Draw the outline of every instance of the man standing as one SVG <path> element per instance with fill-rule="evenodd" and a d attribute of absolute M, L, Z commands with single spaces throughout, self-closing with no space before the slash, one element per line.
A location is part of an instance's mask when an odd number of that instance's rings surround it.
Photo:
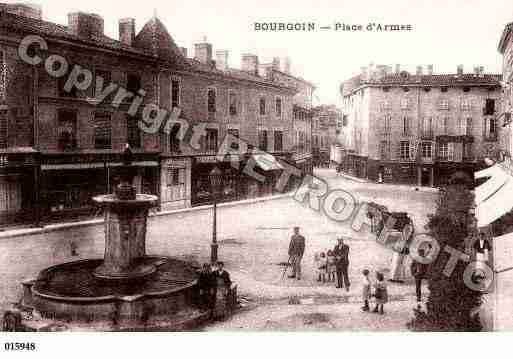
<path fill-rule="evenodd" d="M 427 278 L 428 268 L 428 264 L 421 263 L 421 261 L 416 260 L 413 258 L 411 266 L 411 273 L 415 280 L 416 291 L 417 303 L 421 303 L 421 296 L 422 298 L 421 292 L 422 280 Z M 418 254 L 422 259 L 427 257 L 424 249 L 419 249 Z"/>
<path fill-rule="evenodd" d="M 289 257 L 289 261 L 292 267 L 292 275 L 289 276 L 289 278 L 297 278 L 299 281 L 301 278 L 301 261 L 304 253 L 305 247 L 305 238 L 299 233 L 300 227 L 294 227 L 294 233 L 291 238 L 288 253 Z"/>
<path fill-rule="evenodd" d="M 335 258 L 335 262 L 337 277 L 337 288 L 345 287 L 346 291 L 349 291 L 350 284 L 348 276 L 349 256 L 349 246 L 345 244 L 342 237 L 338 238 L 338 243 L 333 250 Z"/>

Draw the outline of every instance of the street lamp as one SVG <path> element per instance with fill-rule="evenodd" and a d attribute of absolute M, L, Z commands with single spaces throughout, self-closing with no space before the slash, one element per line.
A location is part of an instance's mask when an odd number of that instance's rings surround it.
<path fill-rule="evenodd" d="M 213 263 L 217 262 L 218 256 L 217 230 L 217 196 L 221 189 L 222 179 L 222 173 L 216 165 L 209 174 L 209 179 L 211 187 L 213 202 L 213 228 L 211 250 L 211 262 Z"/>

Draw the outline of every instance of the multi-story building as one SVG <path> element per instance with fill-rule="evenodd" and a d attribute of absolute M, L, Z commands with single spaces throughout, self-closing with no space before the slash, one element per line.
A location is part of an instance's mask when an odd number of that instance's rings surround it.
<path fill-rule="evenodd" d="M 454 177 L 463 177 L 469 181 L 473 180 L 473 172 L 482 165 L 484 158 L 498 149 L 499 128 L 497 121 L 501 100 L 500 80 L 502 75 L 485 74 L 482 67 L 476 67 L 473 73 L 464 73 L 461 64 L 455 74 L 434 74 L 430 64 L 425 74 L 419 65 L 415 74 L 401 71 L 398 65 L 393 73 L 389 66 L 362 68 L 361 74 L 345 82 L 342 86 L 344 120 L 348 121 L 344 131 L 347 154 L 343 168 L 353 175 L 378 181 L 433 186 L 444 184 Z"/>
<path fill-rule="evenodd" d="M 503 113 L 501 117 L 501 122 L 503 126 L 501 133 L 500 140 L 501 157 L 504 156 L 511 158 L 513 151 L 513 126 L 512 122 L 513 104 L 513 36 L 513 23 L 510 23 L 505 26 L 499 43 L 498 50 L 503 57 L 502 71 L 503 87 Z"/>
<path fill-rule="evenodd" d="M 292 99 L 293 105 L 293 129 L 294 145 L 293 162 L 296 167 L 301 170 L 303 174 L 313 174 L 313 169 L 312 139 L 313 121 L 313 113 L 312 109 L 313 98 L 313 94 L 316 88 L 314 84 L 300 77 L 292 75 L 290 69 L 290 58 L 285 58 L 283 69 L 280 66 L 280 59 L 275 57 L 271 63 L 261 65 L 262 72 L 266 74 L 266 77 L 284 86 L 291 87 L 297 91 Z"/>
<path fill-rule="evenodd" d="M 330 162 L 330 152 L 333 146 L 339 144 L 338 137 L 342 127 L 342 115 L 340 110 L 334 105 L 321 105 L 313 108 L 313 131 L 312 140 L 313 146 L 314 164 L 317 166 L 327 166 Z"/>
<path fill-rule="evenodd" d="M 293 121 L 293 97 L 299 90 L 258 72 L 258 56 L 243 55 L 241 69 L 228 68 L 227 51 L 217 51 L 217 62 L 212 58 L 212 46 L 205 41 L 195 45 L 194 59 L 187 57 L 186 50 L 177 46 L 163 24 L 155 17 L 146 23 L 138 34 L 135 30 L 135 19 L 122 19 L 119 23 L 119 40 L 112 39 L 103 34 L 104 20 L 100 16 L 80 12 L 69 14 L 67 26 L 44 21 L 40 7 L 21 5 L 0 5 L 2 70 L 0 85 L 0 213 L 3 223 L 26 218 L 63 218 L 67 213 L 94 212 L 91 197 L 99 193 L 110 192 L 119 180 L 118 168 L 126 143 L 132 148 L 138 173 L 135 180 L 139 191 L 159 195 L 161 208 L 185 207 L 211 202 L 208 174 L 215 165 L 222 170 L 224 181 L 223 201 L 272 193 L 274 182 L 281 170 L 279 162 L 265 163 L 259 160 L 258 153 L 265 152 L 292 163 L 296 139 Z M 226 133 L 249 144 L 245 152 L 220 159 L 216 155 Z M 35 44 L 26 50 L 30 57 L 41 56 L 42 62 L 35 67 L 21 59 L 18 50 L 21 40 L 29 35 L 36 35 L 43 39 L 48 49 Z M 77 65 L 91 72 L 92 86 L 83 89 L 70 86 L 68 81 Z M 262 183 L 241 172 L 249 161 L 256 163 L 256 171 L 265 175 Z M 171 122 L 159 117 L 162 111 L 181 110 L 180 121 Z M 68 70 L 55 76 L 60 69 L 58 58 L 67 63 Z M 85 82 L 84 75 L 78 75 L 74 82 Z M 130 92 L 132 96 L 120 96 L 121 91 Z M 117 91 L 107 92 L 111 83 Z M 141 120 L 151 118 L 150 124 Z"/>

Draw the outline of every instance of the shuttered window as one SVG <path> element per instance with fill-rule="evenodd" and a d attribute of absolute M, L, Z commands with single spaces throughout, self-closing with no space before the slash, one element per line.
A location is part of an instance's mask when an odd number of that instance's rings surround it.
<path fill-rule="evenodd" d="M 94 141 L 96 149 L 111 149 L 111 119 L 110 115 L 106 114 L 95 114 L 94 125 Z"/>

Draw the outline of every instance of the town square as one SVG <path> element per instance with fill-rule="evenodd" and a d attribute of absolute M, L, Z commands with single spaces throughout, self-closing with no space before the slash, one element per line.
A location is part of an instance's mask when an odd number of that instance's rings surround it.
<path fill-rule="evenodd" d="M 155 3 L 151 13 L 131 5 L 118 14 L 107 6 L 82 4 L 80 8 L 10 1 L 0 5 L 0 317 L 3 332 L 220 332 L 228 331 L 449 332 L 507 331 L 513 329 L 513 234 L 512 93 L 513 54 L 513 19 L 502 15 L 500 27 L 494 23 L 494 37 L 476 40 L 485 50 L 475 53 L 469 43 L 418 45 L 431 28 L 441 44 L 443 33 L 420 18 L 425 8 L 412 6 L 416 14 L 410 18 L 344 17 L 341 5 L 323 4 L 324 15 L 333 7 L 341 13 L 317 19 L 305 16 L 315 5 L 303 3 L 294 10 L 305 17 L 257 18 L 237 4 L 181 4 L 190 13 L 176 21 L 168 5 Z M 209 30 L 205 15 L 224 7 L 233 10 L 234 31 Z M 465 4 L 469 18 L 480 14 L 471 4 Z M 248 22 L 243 26 L 237 21 L 236 8 Z M 194 35 L 177 23 L 198 28 Z M 392 12 L 383 5 L 373 12 Z M 411 5 L 397 5 L 401 13 Z M 263 11 L 268 2 L 252 10 Z"/>

